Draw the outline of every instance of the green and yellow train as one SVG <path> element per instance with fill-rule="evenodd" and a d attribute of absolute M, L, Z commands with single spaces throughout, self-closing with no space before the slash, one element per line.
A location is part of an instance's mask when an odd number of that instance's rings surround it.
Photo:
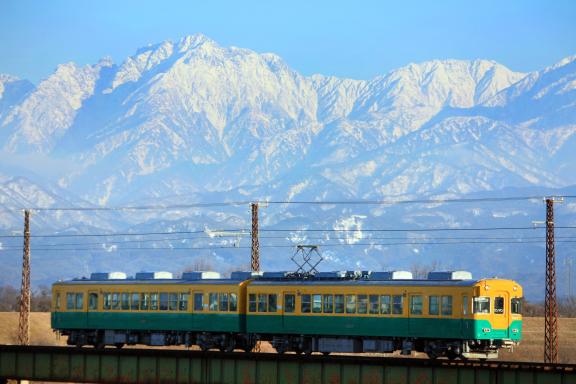
<path fill-rule="evenodd" d="M 212 273 L 186 273 L 180 280 L 152 273 L 138 274 L 129 280 L 123 275 L 94 274 L 90 279 L 79 279 L 53 284 L 52 328 L 68 338 L 68 344 L 80 346 L 133 345 L 197 345 L 204 350 L 216 348 L 225 351 L 237 349 L 252 350 L 258 340 L 269 341 L 279 353 L 293 351 L 297 353 L 366 352 L 391 352 L 399 350 L 405 355 L 415 351 L 426 352 L 430 357 L 495 358 L 500 348 L 510 348 L 520 341 L 522 333 L 522 287 L 514 281 L 502 279 L 473 280 L 467 272 L 434 272 L 425 280 L 413 280 L 409 273 L 357 272 L 320 273 L 316 275 L 301 275 L 290 273 L 253 274 L 246 272 L 233 273 L 230 278 L 223 279 Z"/>

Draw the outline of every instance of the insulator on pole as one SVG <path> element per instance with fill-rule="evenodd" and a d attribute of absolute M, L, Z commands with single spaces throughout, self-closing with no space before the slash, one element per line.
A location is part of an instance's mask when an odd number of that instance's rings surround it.
<path fill-rule="evenodd" d="M 24 210 L 24 238 L 23 253 L 22 274 L 22 278 L 19 311 L 19 330 L 18 337 L 20 345 L 29 345 L 30 341 L 30 328 L 29 324 L 30 310 L 30 210 Z"/>

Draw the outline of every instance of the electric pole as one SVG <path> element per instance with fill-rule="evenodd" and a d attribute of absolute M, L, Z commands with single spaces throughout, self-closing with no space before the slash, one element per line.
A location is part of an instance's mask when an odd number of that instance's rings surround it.
<path fill-rule="evenodd" d="M 24 240 L 23 253 L 22 276 L 19 315 L 19 332 L 18 337 L 20 345 L 29 345 L 30 339 L 30 329 L 29 325 L 30 307 L 30 210 L 24 210 Z"/>
<path fill-rule="evenodd" d="M 545 308 L 545 335 L 544 358 L 544 363 L 557 363 L 558 357 L 558 311 L 556 297 L 556 277 L 555 254 L 554 225 L 554 203 L 563 201 L 561 199 L 549 198 L 545 198 L 546 206 L 546 285 Z"/>
<path fill-rule="evenodd" d="M 251 270 L 254 272 L 260 271 L 260 263 L 258 229 L 259 225 L 258 220 L 258 203 L 251 203 L 252 221 L 252 230 L 251 237 L 252 241 L 251 252 Z"/>

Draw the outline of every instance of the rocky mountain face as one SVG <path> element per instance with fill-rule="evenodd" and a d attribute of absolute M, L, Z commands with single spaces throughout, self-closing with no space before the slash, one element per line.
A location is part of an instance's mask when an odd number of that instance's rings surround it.
<path fill-rule="evenodd" d="M 0 212 L 0 227 L 7 231 L 20 230 L 19 207 L 99 206 L 259 199 L 326 201 L 330 200 L 410 198 L 437 195 L 456 197 L 496 193 L 514 188 L 527 193 L 537 187 L 552 192 L 576 184 L 576 56 L 539 71 L 527 74 L 515 72 L 491 60 L 438 60 L 407 66 L 370 80 L 344 79 L 319 75 L 305 77 L 289 67 L 279 56 L 233 47 L 223 47 L 203 35 L 196 35 L 145 47 L 119 65 L 106 58 L 93 65 L 64 64 L 38 85 L 7 75 L 0 75 L 0 202 L 11 211 Z M 247 226 L 244 211 L 213 208 L 175 213 L 150 212 L 137 215 L 45 212 L 36 217 L 38 229 L 76 233 L 132 229 L 193 228 Z M 376 226 L 384 211 L 399 225 L 444 226 L 467 222 L 460 212 L 444 213 L 442 206 L 426 208 L 427 219 L 414 219 L 414 208 L 355 211 L 338 207 L 306 208 L 285 205 L 271 209 L 265 223 L 271 227 L 291 224 L 322 228 Z M 373 245 L 346 250 L 372 269 L 379 255 Z M 482 224 L 493 226 L 494 215 L 482 216 Z M 93 268 L 94 260 L 83 263 L 83 271 Z M 518 207 L 526 215 L 535 210 Z M 145 257 L 141 263 L 149 266 L 150 259 Z M 333 267 L 346 268 L 344 261 Z"/>

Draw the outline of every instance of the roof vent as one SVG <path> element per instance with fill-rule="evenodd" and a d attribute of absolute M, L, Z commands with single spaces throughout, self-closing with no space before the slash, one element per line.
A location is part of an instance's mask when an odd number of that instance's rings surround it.
<path fill-rule="evenodd" d="M 370 279 L 373 280 L 412 280 L 413 278 L 412 272 L 406 271 L 375 271 L 370 274 Z"/>
<path fill-rule="evenodd" d="M 347 274 L 347 271 L 330 271 L 328 272 L 319 272 L 314 275 L 315 278 L 320 279 L 342 279 L 346 278 Z"/>
<path fill-rule="evenodd" d="M 135 278 L 137 280 L 147 280 L 166 279 L 172 279 L 174 275 L 170 272 L 160 271 L 158 272 L 140 272 L 136 273 Z"/>
<path fill-rule="evenodd" d="M 428 273 L 428 280 L 471 280 L 472 276 L 471 272 L 467 271 L 436 271 Z"/>
<path fill-rule="evenodd" d="M 122 280 L 127 278 L 126 274 L 122 272 L 97 272 L 91 274 L 91 280 L 96 280 L 100 281 L 107 280 Z"/>
<path fill-rule="evenodd" d="M 220 273 L 219 272 L 209 271 L 192 271 L 188 272 L 184 272 L 182 275 L 182 279 L 185 280 L 194 280 L 215 279 L 220 279 L 221 277 Z"/>
<path fill-rule="evenodd" d="M 260 271 L 235 271 L 231 273 L 230 278 L 230 279 L 235 280 L 247 280 L 260 277 L 263 276 L 264 273 Z"/>

